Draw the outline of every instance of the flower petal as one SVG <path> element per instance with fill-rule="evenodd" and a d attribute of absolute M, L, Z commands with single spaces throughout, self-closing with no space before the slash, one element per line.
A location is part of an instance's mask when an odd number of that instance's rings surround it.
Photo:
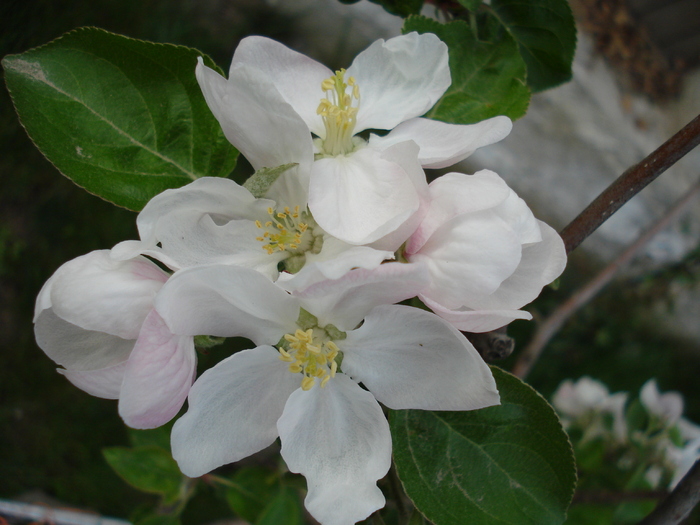
<path fill-rule="evenodd" d="M 365 147 L 349 155 L 320 159 L 313 163 L 309 188 L 309 208 L 319 225 L 328 233 L 350 244 L 362 245 L 375 241 L 394 231 L 419 209 L 419 199 L 414 184 L 402 166 L 385 158 L 377 149 Z"/>
<path fill-rule="evenodd" d="M 478 148 L 492 144 L 501 140 L 509 134 L 512 128 L 512 122 L 508 117 L 498 116 L 474 124 L 466 125 L 451 124 L 424 118 L 411 119 L 401 123 L 384 136 L 371 135 L 369 144 L 383 149 L 391 145 L 407 140 L 412 140 L 417 143 L 420 148 L 418 159 L 424 168 L 434 169 L 447 167 L 463 160 L 472 154 Z"/>
<path fill-rule="evenodd" d="M 198 477 L 222 465 L 237 461 L 269 446 L 278 436 L 276 425 L 290 394 L 299 388 L 301 376 L 289 372 L 286 364 L 279 360 L 279 353 L 271 346 L 261 346 L 254 349 L 241 351 L 222 361 L 202 374 L 192 387 L 188 398 L 189 408 L 186 414 L 177 420 L 172 430 L 171 439 L 172 454 L 184 474 L 191 477 Z"/>
<path fill-rule="evenodd" d="M 392 409 L 455 410 L 472 410 L 499 404 L 500 400 L 495 381 L 489 368 L 468 340 L 458 331 L 440 317 L 420 309 L 406 306 L 395 305 L 391 306 L 378 306 L 367 315 L 361 328 L 348 332 L 346 340 L 338 341 L 338 346 L 344 354 L 342 365 L 343 371 L 357 381 L 362 382 L 379 401 Z"/>
<path fill-rule="evenodd" d="M 120 394 L 126 363 L 127 362 L 123 361 L 109 367 L 93 370 L 57 369 L 64 376 L 74 385 L 87 393 L 96 397 L 107 399 L 118 399 Z"/>
<path fill-rule="evenodd" d="M 154 309 L 146 318 L 137 341 L 127 363 L 119 403 L 119 414 L 128 426 L 142 429 L 158 427 L 166 423 L 176 415 L 184 403 L 196 373 L 196 357 L 193 338 L 189 336 L 177 336 L 171 333 L 158 313 Z"/>
<path fill-rule="evenodd" d="M 219 122 L 227 138 L 246 158 L 256 170 L 265 167 L 274 167 L 289 163 L 296 162 L 305 167 L 306 174 L 313 159 L 312 139 L 308 127 L 292 107 L 276 89 L 271 80 L 263 73 L 246 64 L 238 64 L 230 70 L 228 81 L 211 69 L 204 65 L 200 57 L 196 70 L 196 76 L 208 105 Z"/>
<path fill-rule="evenodd" d="M 269 220 L 268 208 L 276 206 L 273 200 L 254 198 L 248 190 L 228 179 L 209 177 L 203 177 L 181 188 L 167 190 L 153 198 L 140 213 L 137 220 L 143 247 L 148 255 L 156 254 L 157 258 L 167 264 L 171 260 L 178 269 L 204 264 L 234 264 L 257 269 L 272 279 L 277 277 L 276 267 L 282 254 L 267 254 L 258 240 L 261 231 L 256 227 L 255 220 Z M 118 258 L 131 255 L 132 243 L 117 245 L 112 251 L 112 258 Z"/>
<path fill-rule="evenodd" d="M 467 175 L 459 173 L 448 173 L 437 178 L 429 186 L 429 205 L 424 218 L 407 243 L 406 253 L 410 255 L 417 252 L 431 235 L 443 224 L 458 215 L 476 212 L 493 208 L 505 200 L 509 195 L 511 191 L 501 177 L 489 170 L 482 170 L 472 175 Z"/>
<path fill-rule="evenodd" d="M 236 48 L 231 65 L 232 70 L 239 64 L 245 64 L 266 74 L 285 100 L 289 103 L 304 121 L 312 132 L 318 136 L 323 138 L 325 134 L 325 129 L 321 120 L 316 111 L 324 93 L 321 87 L 322 82 L 333 75 L 332 71 L 322 64 L 275 41 L 264 37 L 252 36 L 243 39 Z"/>
<path fill-rule="evenodd" d="M 324 239 L 323 248 L 319 254 L 313 254 L 307 253 L 305 266 L 297 274 L 282 274 L 276 283 L 289 291 L 302 290 L 313 284 L 326 280 L 333 280 L 341 278 L 352 269 L 361 268 L 370 270 L 377 267 L 386 260 L 395 258 L 393 252 L 376 250 L 366 246 L 353 246 L 329 236 Z"/>
<path fill-rule="evenodd" d="M 181 335 L 210 335 L 224 337 L 240 336 L 249 338 L 257 344 L 276 344 L 282 336 L 295 328 L 299 310 L 298 302 L 285 291 L 271 282 L 258 272 L 250 269 L 233 266 L 214 265 L 196 267 L 179 271 L 169 280 L 155 299 L 155 307 L 173 333 Z"/>
<path fill-rule="evenodd" d="M 529 312 L 521 310 L 473 310 L 468 308 L 448 309 L 436 302 L 431 300 L 423 295 L 419 295 L 420 299 L 435 313 L 447 321 L 459 330 L 468 332 L 477 333 L 488 332 L 506 325 L 516 319 L 532 320 L 532 316 Z"/>
<path fill-rule="evenodd" d="M 567 260 L 565 247 L 561 238 L 556 231 L 543 222 L 537 221 L 542 235 L 542 242 L 523 245 L 521 262 L 512 275 L 505 280 L 495 292 L 482 297 L 473 297 L 465 305 L 474 309 L 517 309 L 533 301 L 540 293 L 543 287 L 550 283 L 562 273 L 566 265 Z"/>
<path fill-rule="evenodd" d="M 368 129 L 390 129 L 402 122 L 411 118 L 420 116 L 433 106 L 451 84 L 447 47 L 435 34 L 428 33 L 421 35 L 414 32 L 387 40 L 379 39 L 356 57 L 347 71 L 347 76 L 355 78 L 360 91 L 361 102 L 357 117 L 356 132 Z"/>
<path fill-rule="evenodd" d="M 34 331 L 38 346 L 55 362 L 73 371 L 90 371 L 108 368 L 126 361 L 135 343 L 135 339 L 126 339 L 96 331 L 85 330 L 70 323 L 55 315 L 53 309 L 47 309 L 42 311 L 35 321 Z"/>
<path fill-rule="evenodd" d="M 458 308 L 464 305 L 471 306 L 470 300 L 475 297 L 482 297 L 494 292 L 517 268 L 521 257 L 521 245 L 512 229 L 499 217 L 489 210 L 456 217 L 444 224 L 434 232 L 418 253 L 410 257 L 411 262 L 424 262 L 430 268 L 431 284 L 420 293 L 450 309 Z"/>
<path fill-rule="evenodd" d="M 37 300 L 36 315 L 40 314 L 42 309 L 50 305 L 56 315 L 69 323 L 86 330 L 102 332 L 126 339 L 136 339 L 144 319 L 151 309 L 153 297 L 168 276 L 153 263 L 141 257 L 128 261 L 115 261 L 111 259 L 108 249 L 89 253 L 63 264 L 45 284 Z"/>
<path fill-rule="evenodd" d="M 391 457 L 391 439 L 388 423 L 374 397 L 343 374 L 337 374 L 323 389 L 317 385 L 308 391 L 298 390 L 292 393 L 277 424 L 282 444 L 281 453 L 290 471 L 304 475 L 307 479 L 308 491 L 304 504 L 313 517 L 325 525 L 346 525 L 360 521 L 385 505 L 385 498 L 375 483 L 389 471 Z"/>
<path fill-rule="evenodd" d="M 322 281 L 294 294 L 305 309 L 317 317 L 321 326 L 331 323 L 341 330 L 352 330 L 361 322 L 365 315 L 377 305 L 392 304 L 413 297 L 426 287 L 428 283 L 427 266 L 420 264 L 386 263 L 373 270 L 358 269 L 350 271 L 340 279 Z"/>

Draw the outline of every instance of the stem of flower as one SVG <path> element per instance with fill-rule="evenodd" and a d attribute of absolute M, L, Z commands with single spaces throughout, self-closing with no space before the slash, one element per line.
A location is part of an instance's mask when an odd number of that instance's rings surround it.
<path fill-rule="evenodd" d="M 700 460 L 697 460 L 691 469 L 682 479 L 671 493 L 664 499 L 659 504 L 649 515 L 640 522 L 639 525 L 675 525 L 680 523 L 690 514 L 693 509 L 700 501 Z"/>
<path fill-rule="evenodd" d="M 574 249 L 625 203 L 696 146 L 700 143 L 700 114 L 661 146 L 640 162 L 627 170 L 602 193 L 567 226 L 560 233 L 569 254 Z"/>
<path fill-rule="evenodd" d="M 570 317 L 593 298 L 603 287 L 607 285 L 622 267 L 627 263 L 658 233 L 667 227 L 686 210 L 700 191 L 700 180 L 686 191 L 683 198 L 676 202 L 672 208 L 619 256 L 590 281 L 578 290 L 566 301 L 559 306 L 544 322 L 540 323 L 534 335 L 525 349 L 520 355 L 511 372 L 518 377 L 523 378 L 527 375 L 546 345 Z"/>

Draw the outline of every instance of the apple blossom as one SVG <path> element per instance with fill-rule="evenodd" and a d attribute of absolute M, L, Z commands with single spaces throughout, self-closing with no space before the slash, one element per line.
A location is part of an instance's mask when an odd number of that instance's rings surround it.
<path fill-rule="evenodd" d="M 337 279 L 352 268 L 374 268 L 384 260 L 393 258 L 393 252 L 348 244 L 329 235 L 319 227 L 307 208 L 305 197 L 297 192 L 288 191 L 280 195 L 280 200 L 256 199 L 248 190 L 229 179 L 214 177 L 204 177 L 180 188 L 167 190 L 150 200 L 136 218 L 141 241 L 123 241 L 112 249 L 112 257 L 116 259 L 128 259 L 140 254 L 155 258 L 174 270 L 205 264 L 231 264 L 255 269 L 275 281 L 283 269 L 289 274 L 297 274 L 309 263 L 319 270 L 324 278 Z M 302 272 L 299 278 L 302 283 L 309 280 Z M 399 146 L 392 149 L 401 152 L 406 146 Z"/>
<path fill-rule="evenodd" d="M 172 434 L 172 452 L 182 471 L 189 476 L 200 476 L 221 465 L 237 461 L 270 445 L 279 435 L 282 443 L 281 453 L 291 471 L 303 474 L 308 481 L 307 510 L 323 524 L 347 524 L 362 520 L 386 503 L 375 482 L 387 473 L 391 459 L 391 436 L 378 401 L 393 409 L 470 410 L 500 403 L 492 373 L 469 342 L 450 324 L 425 310 L 390 304 L 414 295 L 426 282 L 424 266 L 388 264 L 373 270 L 356 270 L 339 279 L 320 282 L 291 295 L 252 269 L 221 265 L 200 266 L 177 272 L 163 287 L 156 298 L 156 309 L 174 333 L 185 335 L 245 336 L 259 346 L 234 354 L 201 375 L 190 391 L 188 412 L 176 422 Z"/>
<path fill-rule="evenodd" d="M 410 262 L 423 262 L 429 268 L 430 284 L 418 294 L 422 301 L 435 312 L 461 330 L 475 332 L 484 332 L 498 328 L 516 319 L 529 319 L 532 315 L 519 309 L 536 298 L 543 287 L 560 275 L 566 265 L 566 254 L 562 240 L 552 228 L 535 218 L 523 200 L 518 197 L 497 174 L 488 170 L 482 170 L 473 175 L 449 173 L 438 178 L 429 185 L 429 201 L 424 217 L 399 254 L 400 259 Z"/>
<path fill-rule="evenodd" d="M 152 428 L 162 425 L 175 416 L 183 404 L 194 378 L 196 359 L 192 337 L 173 335 L 153 307 L 154 296 L 167 280 L 168 275 L 146 258 L 138 257 L 124 261 L 114 261 L 106 250 L 89 253 L 63 264 L 45 284 L 37 297 L 34 319 L 36 342 L 50 358 L 63 367 L 59 369 L 74 385 L 95 396 L 110 399 L 119 399 L 119 412 L 126 424 L 135 428 Z"/>
<path fill-rule="evenodd" d="M 512 122 L 506 117 L 496 117 L 473 125 L 457 125 L 419 118 L 435 104 L 451 83 L 447 46 L 433 34 L 410 33 L 386 41 L 378 40 L 357 56 L 350 67 L 333 72 L 321 64 L 270 39 L 259 37 L 244 38 L 236 49 L 227 80 L 199 61 L 196 74 L 206 100 L 228 139 L 245 155 L 255 169 L 277 166 L 292 162 L 299 163 L 303 186 L 308 188 L 308 205 L 318 224 L 333 236 L 352 244 L 369 244 L 394 231 L 418 210 L 421 200 L 402 166 L 383 157 L 382 152 L 392 146 L 412 139 L 420 148 L 416 158 L 425 167 L 444 167 L 464 159 L 476 149 L 503 139 L 510 131 Z M 382 137 L 373 133 L 367 141 L 357 134 L 371 129 L 392 131 Z M 276 189 L 273 185 L 268 196 L 274 198 Z"/>

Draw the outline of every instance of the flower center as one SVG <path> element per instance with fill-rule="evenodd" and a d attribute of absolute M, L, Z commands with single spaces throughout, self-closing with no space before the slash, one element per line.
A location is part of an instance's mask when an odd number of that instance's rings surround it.
<path fill-rule="evenodd" d="M 310 390 L 318 378 L 323 389 L 330 379 L 335 376 L 342 358 L 342 354 L 333 340 L 344 339 L 347 335 L 331 325 L 321 327 L 317 326 L 317 318 L 301 308 L 298 323 L 299 327 L 293 334 L 289 333 L 284 335 L 278 344 L 279 359 L 289 363 L 289 372 L 302 374 L 301 387 L 304 391 Z"/>
<path fill-rule="evenodd" d="M 323 243 L 323 237 L 321 233 L 315 232 L 316 222 L 308 211 L 299 212 L 299 206 L 295 206 L 293 211 L 288 206 L 281 211 L 276 210 L 271 207 L 267 210 L 270 217 L 269 221 L 263 222 L 256 219 L 255 224 L 263 233 L 255 239 L 263 243 L 262 248 L 269 254 L 280 252 L 287 252 L 286 262 L 283 269 L 295 274 L 305 264 L 305 252 L 319 253 Z"/>
<path fill-rule="evenodd" d="M 326 98 L 322 98 L 316 113 L 322 117 L 326 131 L 326 136 L 321 142 L 322 153 L 329 156 L 342 155 L 354 151 L 353 136 L 360 99 L 359 87 L 356 83 L 354 77 L 349 77 L 345 83 L 345 69 L 340 69 L 331 77 L 323 81 L 321 87 L 326 94 Z"/>

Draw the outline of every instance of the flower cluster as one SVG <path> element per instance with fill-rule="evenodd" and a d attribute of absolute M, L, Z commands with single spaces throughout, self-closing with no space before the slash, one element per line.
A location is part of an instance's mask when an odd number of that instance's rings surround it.
<path fill-rule="evenodd" d="M 206 100 L 226 135 L 257 171 L 245 188 L 228 179 L 204 178 L 154 197 L 137 216 L 139 240 L 122 242 L 109 251 L 94 252 L 64 264 L 47 282 L 37 300 L 35 320 L 37 342 L 72 383 L 93 395 L 119 400 L 119 412 L 127 425 L 137 428 L 156 428 L 176 416 L 187 398 L 188 411 L 176 421 L 172 433 L 172 453 L 184 474 L 195 477 L 259 451 L 280 437 L 282 455 L 289 469 L 307 477 L 306 509 L 323 524 L 354 523 L 382 507 L 386 501 L 375 483 L 388 472 L 392 453 L 389 427 L 379 402 L 392 409 L 472 410 L 500 403 L 492 372 L 460 331 L 485 332 L 531 315 L 521 309 L 562 272 L 566 261 L 563 243 L 494 172 L 486 170 L 470 175 L 450 172 L 429 183 L 423 168 L 445 168 L 509 134 L 511 120 L 500 116 L 473 125 L 456 125 L 422 118 L 451 84 L 447 47 L 434 35 L 412 33 L 372 44 L 345 70 L 334 71 L 267 38 L 247 37 L 236 49 L 227 79 L 199 62 L 195 72 Z M 236 353 L 196 377 L 196 337 L 247 337 L 255 347 Z M 396 303 L 418 296 L 433 312 Z"/>
<path fill-rule="evenodd" d="M 638 399 L 630 401 L 628 393 L 622 392 L 610 394 L 606 386 L 598 381 L 585 376 L 575 382 L 565 380 L 553 395 L 552 403 L 559 413 L 563 424 L 572 439 L 577 455 L 577 462 L 582 472 L 582 484 L 586 483 L 589 478 L 596 478 L 595 485 L 599 486 L 600 480 L 624 480 L 619 487 L 606 487 L 610 489 L 641 489 L 674 488 L 700 456 L 700 428 L 683 417 L 683 397 L 677 392 L 660 393 L 654 378 L 642 385 Z M 615 470 L 618 474 L 610 474 L 609 469 Z"/>

